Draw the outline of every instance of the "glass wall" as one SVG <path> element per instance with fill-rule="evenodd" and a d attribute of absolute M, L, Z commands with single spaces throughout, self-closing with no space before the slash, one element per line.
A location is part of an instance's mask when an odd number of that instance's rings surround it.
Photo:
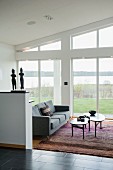
<path fill-rule="evenodd" d="M 108 117 L 112 117 L 113 111 L 113 66 L 112 68 L 113 62 L 113 58 L 109 58 L 111 57 L 107 58 L 83 59 L 74 59 L 73 62 L 73 92 L 74 98 L 73 96 L 74 113 L 82 113 L 87 112 L 90 110 L 95 110 L 103 114 L 107 114 Z"/>
<path fill-rule="evenodd" d="M 97 46 L 97 31 L 92 31 L 94 32 L 91 32 L 83 34 L 77 36 L 73 36 L 72 39 L 72 44 L 73 44 L 72 48 L 74 49 L 78 49 L 91 48 L 96 48 Z"/>
<path fill-rule="evenodd" d="M 20 61 L 19 64 L 19 72 L 21 67 L 22 69 L 23 67 L 24 77 L 24 88 L 28 91 L 30 92 L 30 99 L 34 99 L 33 100 L 35 99 L 36 102 L 39 102 L 39 85 L 38 70 L 38 61 Z"/>
<path fill-rule="evenodd" d="M 48 100 L 51 100 L 49 99 L 53 100 L 54 96 L 53 91 L 54 93 L 53 87 L 54 89 L 54 61 L 50 60 L 43 60 L 45 61 L 41 61 L 40 64 L 40 69 L 41 83 L 40 94 L 40 98 L 41 102 Z"/>
<path fill-rule="evenodd" d="M 87 112 L 92 109 L 93 110 L 97 109 L 96 108 L 96 59 L 74 59 L 73 62 L 73 81 L 74 87 L 73 92 L 74 102 L 74 113 L 82 113 Z"/>
<path fill-rule="evenodd" d="M 99 47 L 113 47 L 113 35 L 112 37 L 113 33 L 113 26 L 105 28 L 99 30 Z"/>
<path fill-rule="evenodd" d="M 100 58 L 99 61 L 99 112 L 106 114 L 113 114 L 113 58 Z"/>
<path fill-rule="evenodd" d="M 21 67 L 22 68 L 24 73 L 24 88 L 28 91 L 30 92 L 30 99 L 32 99 L 36 102 L 33 102 L 33 104 L 37 104 L 37 103 L 49 100 L 51 100 L 56 104 L 61 104 L 61 61 L 59 60 L 43 60 L 39 61 L 20 61 L 19 64 L 19 72 Z"/>
<path fill-rule="evenodd" d="M 61 50 L 61 41 L 56 41 L 58 42 L 55 42 L 43 45 L 40 46 L 40 51 L 44 51 L 55 50 Z"/>

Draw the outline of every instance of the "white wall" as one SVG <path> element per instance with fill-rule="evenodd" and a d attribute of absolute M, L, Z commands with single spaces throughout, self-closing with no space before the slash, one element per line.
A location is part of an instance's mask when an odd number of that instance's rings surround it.
<path fill-rule="evenodd" d="M 3 90 L 11 90 L 12 86 L 11 81 L 11 76 L 10 78 L 12 68 L 14 68 L 16 72 L 16 67 L 15 52 L 15 48 L 14 46 L 2 43 L 0 43 L 0 91 Z"/>
<path fill-rule="evenodd" d="M 24 147 L 27 149 L 32 149 L 32 106 L 30 102 L 29 104 L 29 93 L 19 93 L 1 92 L 0 95 L 0 143 L 3 144 L 8 144 L 19 145 Z M 5 103 L 5 107 L 4 105 Z"/>

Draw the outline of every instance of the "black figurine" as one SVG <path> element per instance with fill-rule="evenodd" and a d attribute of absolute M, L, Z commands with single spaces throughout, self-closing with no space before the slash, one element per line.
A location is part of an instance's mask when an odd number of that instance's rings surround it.
<path fill-rule="evenodd" d="M 21 87 L 19 88 L 24 89 L 24 80 L 23 76 L 24 76 L 23 70 L 24 69 L 20 68 L 20 74 L 19 72 L 20 78 L 20 83 Z"/>
<path fill-rule="evenodd" d="M 16 70 L 12 69 L 12 75 L 11 73 L 12 81 L 12 89 L 15 90 L 16 88 L 16 76 L 15 71 Z"/>

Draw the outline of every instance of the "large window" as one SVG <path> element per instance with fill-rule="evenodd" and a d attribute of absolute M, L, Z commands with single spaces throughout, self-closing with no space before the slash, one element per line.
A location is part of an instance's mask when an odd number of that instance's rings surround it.
<path fill-rule="evenodd" d="M 83 59 L 74 59 L 73 62 L 73 79 L 74 91 L 73 89 L 74 99 L 73 101 L 74 105 L 74 113 L 82 113 L 87 112 L 90 110 L 95 110 L 100 113 L 105 114 L 110 117 L 111 114 L 113 114 L 113 108 L 112 110 L 113 104 L 113 66 L 112 68 L 113 62 L 113 58 L 109 58 L 111 57 L 107 58 Z"/>
<path fill-rule="evenodd" d="M 54 50 L 61 50 L 61 41 L 56 41 L 58 42 L 55 42 L 47 44 L 40 46 L 40 51 Z"/>
<path fill-rule="evenodd" d="M 32 104 L 37 104 L 37 103 L 49 100 L 54 100 L 52 101 L 56 104 L 61 104 L 61 61 L 59 60 L 44 60 L 40 61 L 20 61 L 19 64 L 19 71 L 21 67 L 23 68 L 24 76 L 24 88 L 30 92 L 30 96 L 35 102 Z"/>
<path fill-rule="evenodd" d="M 113 31 L 113 26 L 108 27 L 104 28 L 98 30 L 99 34 L 97 34 L 97 30 L 90 32 L 74 36 L 72 36 L 72 49 L 80 49 L 95 48 L 100 47 L 98 48 L 105 47 L 113 47 L 113 37 L 112 39 Z"/>
<path fill-rule="evenodd" d="M 24 76 L 24 85 L 25 89 L 29 91 L 30 93 L 30 97 L 31 99 L 35 99 L 36 102 L 39 102 L 39 86 L 38 71 L 38 61 L 20 61 L 19 64 L 19 72 L 21 67 L 23 68 Z"/>
<path fill-rule="evenodd" d="M 51 100 L 56 104 L 61 104 L 61 64 L 60 60 L 44 60 L 40 62 L 40 76 L 41 80 L 40 87 L 40 101 Z"/>
<path fill-rule="evenodd" d="M 26 47 L 23 52 L 27 52 L 34 51 L 38 51 L 38 47 L 31 48 L 27 47 Z"/>
<path fill-rule="evenodd" d="M 73 44 L 72 49 L 77 49 L 92 48 L 96 48 L 97 46 L 97 31 L 92 31 L 94 32 L 91 32 L 83 34 L 76 36 L 75 35 L 72 39 L 72 46 Z"/>
<path fill-rule="evenodd" d="M 99 59 L 99 112 L 107 114 L 113 114 L 113 58 L 103 58 Z"/>
<path fill-rule="evenodd" d="M 40 71 L 41 75 L 41 90 L 40 92 L 41 98 L 40 98 L 42 102 L 47 100 L 52 99 L 53 101 L 53 95 L 54 89 L 53 91 L 54 85 L 54 67 L 53 63 L 54 64 L 52 60 L 47 60 L 45 61 L 41 61 L 41 73 Z"/>
<path fill-rule="evenodd" d="M 113 26 L 105 28 L 99 30 L 99 47 L 113 47 Z"/>
<path fill-rule="evenodd" d="M 77 113 L 81 113 L 88 112 L 90 110 L 96 109 L 96 59 L 76 59 L 74 60 L 73 61 L 73 76 L 74 92 L 74 112 Z"/>

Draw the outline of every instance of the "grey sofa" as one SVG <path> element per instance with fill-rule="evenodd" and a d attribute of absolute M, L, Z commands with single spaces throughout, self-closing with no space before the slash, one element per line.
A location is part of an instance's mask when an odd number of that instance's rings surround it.
<path fill-rule="evenodd" d="M 36 135 L 45 136 L 50 136 L 52 134 L 62 126 L 65 124 L 66 124 L 70 117 L 69 106 L 57 105 L 53 105 L 52 101 L 50 100 L 48 101 L 44 103 L 40 103 L 32 107 L 32 119 L 33 123 L 32 121 L 33 127 L 33 136 L 38 136 Z M 48 105 L 53 113 L 53 115 L 51 116 L 43 116 L 40 111 L 40 108 L 45 107 L 45 103 Z"/>

